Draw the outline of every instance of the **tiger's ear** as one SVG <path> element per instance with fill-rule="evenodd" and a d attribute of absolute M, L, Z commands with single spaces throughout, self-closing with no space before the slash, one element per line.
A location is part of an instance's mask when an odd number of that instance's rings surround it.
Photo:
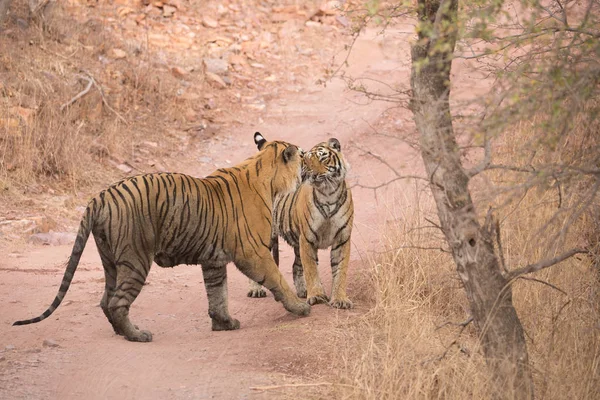
<path fill-rule="evenodd" d="M 286 163 L 290 161 L 298 151 L 298 148 L 294 145 L 290 145 L 284 150 L 282 154 L 284 162 Z"/>
<path fill-rule="evenodd" d="M 328 141 L 328 145 L 334 149 L 338 151 L 341 151 L 341 145 L 339 141 L 335 138 L 330 138 Z"/>
<path fill-rule="evenodd" d="M 262 149 L 267 142 L 260 132 L 255 132 L 254 137 L 254 141 L 258 148 L 258 150 L 262 150 Z"/>

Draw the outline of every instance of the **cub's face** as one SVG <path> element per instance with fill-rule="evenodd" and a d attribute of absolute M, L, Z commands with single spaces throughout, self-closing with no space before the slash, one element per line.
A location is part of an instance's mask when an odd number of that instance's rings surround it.
<path fill-rule="evenodd" d="M 312 183 L 318 184 L 322 182 L 331 183 L 336 183 L 344 179 L 346 175 L 346 164 L 341 152 L 341 145 L 337 139 L 332 138 L 325 142 L 320 143 L 304 154 L 303 161 L 303 178 Z"/>
<path fill-rule="evenodd" d="M 295 191 L 300 185 L 302 181 L 302 170 L 304 153 L 302 149 L 292 144 L 280 141 L 267 142 L 265 138 L 257 131 L 254 136 L 255 143 L 262 154 L 261 163 L 264 168 L 272 168 L 271 175 L 271 186 L 274 195 L 283 195 Z"/>

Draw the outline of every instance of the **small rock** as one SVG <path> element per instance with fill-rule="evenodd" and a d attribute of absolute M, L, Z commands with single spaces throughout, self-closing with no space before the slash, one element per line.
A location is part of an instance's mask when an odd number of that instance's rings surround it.
<path fill-rule="evenodd" d="M 204 66 L 207 73 L 217 74 L 221 74 L 227 72 L 229 64 L 226 60 L 214 58 L 204 58 L 203 61 Z"/>
<path fill-rule="evenodd" d="M 346 17 L 342 15 L 338 15 L 337 17 L 336 15 L 336 21 L 341 25 L 344 27 L 348 27 L 350 24 L 350 23 Z"/>
<path fill-rule="evenodd" d="M 157 142 L 149 141 L 142 141 L 141 144 L 148 147 L 158 148 L 158 144 Z"/>
<path fill-rule="evenodd" d="M 221 88 L 225 88 L 228 86 L 222 78 L 215 74 L 210 72 L 206 72 L 205 76 L 208 81 L 213 83 L 217 85 L 217 86 Z"/>
<path fill-rule="evenodd" d="M 208 28 L 215 28 L 219 27 L 219 22 L 216 20 L 210 17 L 205 15 L 202 20 L 202 25 Z"/>
<path fill-rule="evenodd" d="M 2 362 L 6 360 L 5 356 L 4 355 L 0 355 L 0 362 Z"/>
<path fill-rule="evenodd" d="M 184 69 L 176 66 L 171 68 L 171 72 L 175 77 L 180 79 L 185 77 L 186 76 L 188 72 Z"/>
<path fill-rule="evenodd" d="M 107 54 L 110 58 L 117 59 L 122 59 L 127 57 L 127 53 L 123 50 L 118 48 L 113 48 L 109 50 Z"/>
<path fill-rule="evenodd" d="M 163 17 L 167 18 L 173 16 L 177 8 L 169 5 L 164 5 L 163 8 Z"/>
<path fill-rule="evenodd" d="M 222 4 L 218 4 L 217 8 L 217 12 L 219 15 L 223 15 L 228 13 L 228 9 L 223 6 Z"/>
<path fill-rule="evenodd" d="M 247 108 L 252 109 L 250 110 L 262 111 L 266 109 L 266 105 L 264 102 L 260 101 L 243 105 Z"/>
<path fill-rule="evenodd" d="M 46 347 L 59 347 L 59 344 L 55 341 L 52 339 L 45 339 L 43 342 L 43 346 Z"/>
<path fill-rule="evenodd" d="M 231 54 L 229 57 L 229 63 L 233 65 L 243 65 L 247 64 L 247 62 L 246 57 L 240 54 Z"/>
<path fill-rule="evenodd" d="M 188 108 L 185 113 L 185 117 L 187 121 L 192 122 L 194 122 L 198 120 L 198 113 L 192 108 Z"/>
<path fill-rule="evenodd" d="M 260 69 L 264 69 L 265 67 L 265 65 L 260 63 L 251 63 L 250 65 L 254 68 Z"/>
<path fill-rule="evenodd" d="M 204 106 L 205 109 L 207 109 L 211 110 L 216 108 L 216 104 L 213 98 L 210 99 L 209 98 Z"/>
<path fill-rule="evenodd" d="M 212 158 L 204 156 L 205 157 L 200 157 L 198 160 L 199 162 L 204 163 L 211 163 L 213 161 Z"/>
<path fill-rule="evenodd" d="M 37 245 L 51 245 L 55 246 L 71 244 L 75 242 L 76 237 L 76 233 L 64 232 L 51 232 L 45 233 L 38 233 L 30 236 L 27 240 L 27 242 Z"/>
<path fill-rule="evenodd" d="M 340 12 L 340 10 L 342 6 L 342 2 L 337 0 L 333 0 L 331 1 L 327 1 L 321 4 L 319 11 L 324 15 L 334 15 Z"/>
<path fill-rule="evenodd" d="M 34 354 L 36 353 L 40 353 L 41 351 L 41 349 L 39 348 L 31 348 L 33 349 L 29 349 L 25 352 L 28 353 Z"/>
<path fill-rule="evenodd" d="M 132 167 L 124 163 L 122 164 L 117 165 L 117 168 L 125 173 L 130 173 L 133 169 Z"/>
<path fill-rule="evenodd" d="M 6 346 L 5 347 L 5 351 L 12 351 L 16 349 L 16 347 L 14 345 L 10 344 Z"/>
<path fill-rule="evenodd" d="M 221 77 L 223 81 L 224 81 L 227 86 L 231 86 L 232 85 L 232 81 L 230 77 L 225 75 Z"/>

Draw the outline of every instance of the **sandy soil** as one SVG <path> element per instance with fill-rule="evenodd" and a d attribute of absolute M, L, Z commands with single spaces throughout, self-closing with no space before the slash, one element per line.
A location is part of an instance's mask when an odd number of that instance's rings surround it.
<path fill-rule="evenodd" d="M 278 390 L 259 391 L 255 387 L 302 381 L 328 381 L 330 360 L 337 354 L 330 333 L 366 310 L 367 305 L 354 297 L 353 278 L 364 265 L 364 257 L 377 246 L 386 219 L 393 215 L 394 203 L 385 197 L 401 195 L 409 184 L 403 183 L 378 193 L 357 186 L 353 188 L 356 208 L 349 295 L 355 302 L 355 309 L 347 311 L 336 310 L 324 305 L 313 306 L 310 317 L 298 318 L 286 312 L 271 296 L 263 299 L 246 298 L 247 279 L 231 265 L 228 282 L 231 314 L 241 322 L 241 330 L 226 332 L 211 332 L 200 267 L 180 266 L 173 269 L 153 267 L 146 286 L 132 307 L 131 314 L 136 324 L 153 332 L 155 340 L 149 344 L 131 343 L 114 334 L 98 305 L 103 289 L 103 272 L 93 241 L 89 242 L 65 301 L 51 317 L 39 324 L 11 327 L 13 321 L 38 315 L 50 304 L 58 289 L 71 246 L 48 247 L 21 245 L 4 249 L 0 269 L 0 399 L 103 398 L 199 399 L 296 398 L 292 393 Z M 202 143 L 182 161 L 180 171 L 202 177 L 220 166 L 232 165 L 254 153 L 252 134 L 259 129 L 267 139 L 288 140 L 306 149 L 330 137 L 338 137 L 351 167 L 349 182 L 372 186 L 394 177 L 387 167 L 360 149 L 367 149 L 376 154 L 394 154 L 394 165 L 409 175 L 421 163 L 403 142 L 373 135 L 373 130 L 385 127 L 406 131 L 413 130 L 410 113 L 405 110 L 390 110 L 387 103 L 367 103 L 361 95 L 347 90 L 345 84 L 337 79 L 324 88 L 307 79 L 298 92 L 281 95 L 269 102 L 266 111 L 255 119 L 224 129 L 223 133 Z M 390 30 L 385 39 L 368 31 L 356 44 L 350 62 L 350 74 L 407 83 L 410 71 L 406 36 Z M 283 244 L 281 267 L 286 279 L 291 283 L 292 252 Z M 321 277 L 329 286 L 330 274 L 327 254 L 322 254 Z M 210 156 L 212 165 L 197 162 L 198 158 Z"/>

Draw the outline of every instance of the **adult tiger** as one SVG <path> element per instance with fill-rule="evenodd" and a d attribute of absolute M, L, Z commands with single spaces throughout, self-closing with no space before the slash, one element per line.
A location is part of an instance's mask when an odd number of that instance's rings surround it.
<path fill-rule="evenodd" d="M 273 226 L 274 256 L 278 264 L 277 236 L 282 236 L 286 242 L 294 248 L 295 258 L 293 266 L 293 277 L 298 297 L 307 297 L 308 304 L 324 303 L 329 300 L 323 289 L 317 270 L 318 260 L 317 256 L 318 250 L 331 247 L 330 257 L 333 278 L 330 305 L 337 308 L 352 308 L 352 303 L 346 295 L 346 284 L 350 250 L 350 243 L 354 212 L 351 192 L 345 180 L 347 166 L 341 152 L 341 145 L 337 139 L 331 138 L 327 142 L 319 143 L 304 155 L 303 173 L 305 177 L 305 181 L 296 192 L 285 195 L 275 201 Z M 263 297 L 267 295 L 259 284 L 251 281 L 248 297 Z"/>
<path fill-rule="evenodd" d="M 93 234 L 103 264 L 106 282 L 101 307 L 116 333 L 131 341 L 150 342 L 152 334 L 133 325 L 129 319 L 129 307 L 141 291 L 153 260 L 161 267 L 172 267 L 179 264 L 201 264 L 206 288 L 213 331 L 239 329 L 239 321 L 230 316 L 228 309 L 226 264 L 231 261 L 248 277 L 264 285 L 287 310 L 298 315 L 308 315 L 311 307 L 296 296 L 281 275 L 271 255 L 272 206 L 280 197 L 295 190 L 301 182 L 302 152 L 296 146 L 280 141 L 267 142 L 258 131 L 253 138 L 261 151 L 235 167 L 220 169 L 203 179 L 172 173 L 147 174 L 124 179 L 99 193 L 88 204 L 58 293 L 50 307 L 39 317 L 13 323 L 18 326 L 38 322 L 50 316 L 60 304 L 69 287 L 90 232 Z"/>

